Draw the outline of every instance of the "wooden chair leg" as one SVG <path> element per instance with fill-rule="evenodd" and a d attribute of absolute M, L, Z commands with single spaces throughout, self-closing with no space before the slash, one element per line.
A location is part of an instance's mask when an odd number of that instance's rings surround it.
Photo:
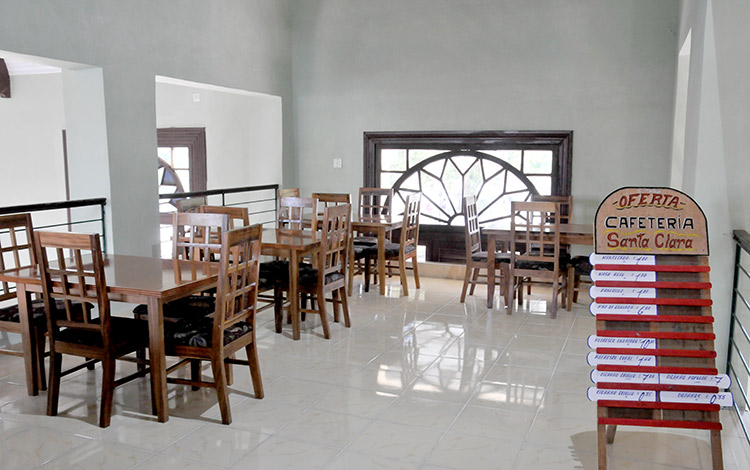
<path fill-rule="evenodd" d="M 464 279 L 460 301 L 460 302 L 464 304 L 467 291 L 471 278 L 473 269 L 468 264 L 466 267 Z M 471 294 L 473 295 L 473 284 L 472 286 L 472 290 Z"/>
<path fill-rule="evenodd" d="M 320 314 L 322 327 L 323 329 L 325 339 L 330 339 L 330 334 L 327 316 L 326 303 L 322 287 L 320 285 L 317 293 L 317 297 L 318 313 Z"/>
<path fill-rule="evenodd" d="M 344 323 L 345 327 L 350 328 L 351 326 L 350 317 L 348 305 L 347 295 L 342 286 L 341 290 L 343 291 L 340 293 L 342 312 L 343 310 Z"/>
<path fill-rule="evenodd" d="M 201 377 L 201 361 L 196 359 L 190 360 L 191 381 L 200 381 Z M 196 391 L 201 388 L 197 386 L 191 386 L 192 391 Z"/>
<path fill-rule="evenodd" d="M 340 307 L 341 303 L 339 297 L 339 289 L 332 291 L 333 314 L 334 318 L 334 322 L 337 323 L 339 322 L 340 311 Z"/>
<path fill-rule="evenodd" d="M 221 415 L 222 423 L 226 425 L 231 424 L 232 419 L 229 404 L 228 389 L 226 381 L 224 362 L 220 357 L 214 357 L 211 359 L 212 369 L 219 406 Z"/>
<path fill-rule="evenodd" d="M 102 388 L 99 426 L 105 428 L 109 426 L 111 418 L 114 391 L 115 369 L 115 358 L 106 358 L 101 361 L 103 374 L 102 381 Z"/>
<path fill-rule="evenodd" d="M 474 268 L 473 271 L 471 279 L 471 285 L 469 293 L 470 295 L 474 295 L 475 288 L 479 277 L 480 269 L 478 268 Z"/>
<path fill-rule="evenodd" d="M 559 296 L 558 290 L 559 282 L 557 278 L 553 279 L 552 294 L 552 305 L 550 318 L 555 319 L 557 311 L 558 303 L 558 294 Z"/>
<path fill-rule="evenodd" d="M 48 399 L 47 402 L 47 416 L 56 416 L 58 412 L 59 395 L 60 385 L 60 379 L 62 368 L 62 355 L 53 351 L 50 352 Z"/>
<path fill-rule="evenodd" d="M 146 350 L 147 349 L 143 348 L 136 351 L 136 358 L 140 361 L 146 361 Z M 139 362 L 137 364 L 137 370 L 138 372 L 142 372 L 146 367 L 145 363 Z"/>
<path fill-rule="evenodd" d="M 408 296 L 408 284 L 406 274 L 405 260 L 401 259 L 399 261 L 399 274 L 403 292 L 404 296 Z"/>
<path fill-rule="evenodd" d="M 36 372 L 37 370 L 37 381 L 40 390 L 47 390 L 45 367 L 44 363 L 46 340 L 45 332 L 39 328 L 35 328 L 35 333 L 37 336 L 35 343 L 37 347 L 35 360 L 37 361 Z"/>
<path fill-rule="evenodd" d="M 364 267 L 365 285 L 364 290 L 365 292 L 369 292 L 371 268 L 370 263 L 370 258 L 365 256 L 364 261 Z"/>
<path fill-rule="evenodd" d="M 570 265 L 567 270 L 567 310 L 570 311 L 572 310 L 572 304 L 574 299 L 575 277 L 575 269 Z"/>
<path fill-rule="evenodd" d="M 419 272 L 417 259 L 415 255 L 412 259 L 412 263 L 415 281 L 415 285 L 418 290 L 420 286 Z"/>
<path fill-rule="evenodd" d="M 264 393 L 258 357 L 255 341 L 254 341 L 245 348 L 249 366 L 255 397 L 257 399 L 261 399 L 264 397 Z"/>
<path fill-rule="evenodd" d="M 573 298 L 573 302 L 578 302 L 578 290 L 580 286 L 580 277 L 579 275 L 575 275 L 574 286 L 573 295 L 572 300 Z"/>
<path fill-rule="evenodd" d="M 282 333 L 283 313 L 283 296 L 281 290 L 278 288 L 274 288 L 274 316 L 276 333 Z"/>

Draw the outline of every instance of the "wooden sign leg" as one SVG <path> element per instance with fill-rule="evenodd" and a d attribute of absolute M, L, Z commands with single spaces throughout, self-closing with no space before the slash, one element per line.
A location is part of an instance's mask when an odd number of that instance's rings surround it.
<path fill-rule="evenodd" d="M 721 432 L 720 430 L 710 430 L 710 438 L 712 458 L 712 470 L 723 470 L 723 457 L 722 453 Z"/>
<path fill-rule="evenodd" d="M 597 424 L 597 436 L 598 458 L 598 470 L 607 470 L 607 426 L 603 424 Z"/>
<path fill-rule="evenodd" d="M 614 441 L 617 425 L 609 425 L 607 428 L 607 434 L 606 432 L 607 439 L 607 443 L 611 445 Z"/>

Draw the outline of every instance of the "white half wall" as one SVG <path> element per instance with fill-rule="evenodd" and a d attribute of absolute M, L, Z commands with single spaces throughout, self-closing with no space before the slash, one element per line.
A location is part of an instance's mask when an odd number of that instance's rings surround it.
<path fill-rule="evenodd" d="M 476 130 L 574 130 L 572 192 L 575 197 L 574 219 L 582 221 L 592 220 L 599 203 L 610 191 L 625 185 L 659 186 L 669 184 L 674 80 L 677 65 L 679 8 L 678 0 L 580 0 L 576 1 L 444 0 L 297 0 L 293 9 L 295 129 L 299 182 L 303 192 L 332 191 L 356 193 L 363 180 L 363 131 Z M 332 159 L 343 158 L 343 169 L 332 169 Z"/>

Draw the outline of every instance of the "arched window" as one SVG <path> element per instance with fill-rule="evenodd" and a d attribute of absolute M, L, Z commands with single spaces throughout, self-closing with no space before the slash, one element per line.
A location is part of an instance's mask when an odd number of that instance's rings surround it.
<path fill-rule="evenodd" d="M 431 261 L 464 262 L 463 217 L 460 210 L 463 196 L 472 195 L 477 196 L 480 224 L 492 224 L 509 225 L 510 201 L 529 200 L 532 194 L 570 195 L 570 171 L 572 144 L 572 132 L 513 132 L 493 131 L 485 132 L 365 133 L 365 186 L 392 187 L 396 195 L 394 213 L 402 212 L 404 200 L 409 193 L 421 192 L 423 196 L 420 243 L 426 245 L 426 258 Z"/>

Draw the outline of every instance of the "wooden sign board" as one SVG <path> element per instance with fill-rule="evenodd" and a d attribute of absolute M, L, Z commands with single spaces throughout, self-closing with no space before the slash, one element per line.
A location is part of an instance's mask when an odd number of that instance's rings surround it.
<path fill-rule="evenodd" d="M 605 198 L 597 210 L 595 228 L 595 252 L 601 254 L 617 254 L 682 255 L 705 256 L 709 254 L 707 224 L 705 216 L 700 208 L 691 197 L 680 191 L 669 188 L 652 188 L 624 187 L 613 192 Z"/>

